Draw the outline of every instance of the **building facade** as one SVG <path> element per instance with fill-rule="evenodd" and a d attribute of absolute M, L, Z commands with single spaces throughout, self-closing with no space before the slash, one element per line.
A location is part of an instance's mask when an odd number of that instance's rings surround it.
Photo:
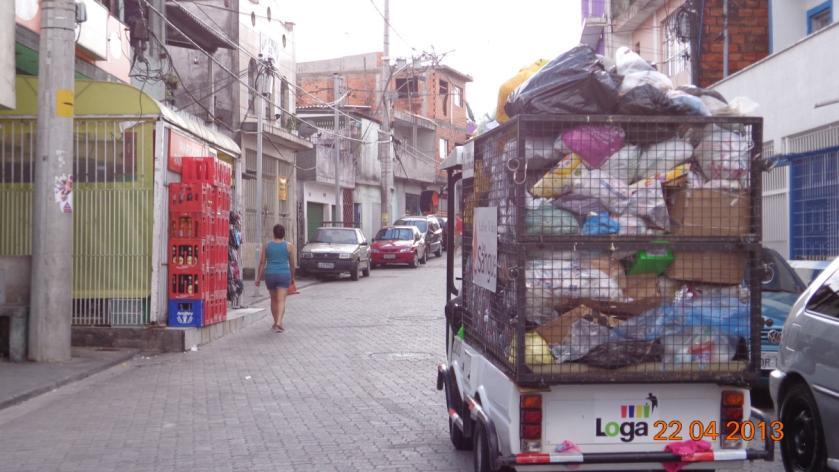
<path fill-rule="evenodd" d="M 238 141 L 244 156 L 236 173 L 240 177 L 237 196 L 238 209 L 242 212 L 244 240 L 243 261 L 246 277 L 250 277 L 256 267 L 256 250 L 261 243 L 272 237 L 272 227 L 278 223 L 285 226 L 289 240 L 296 241 L 301 230 L 298 226 L 297 178 L 296 167 L 297 152 L 312 149 L 312 144 L 298 135 L 296 114 L 296 65 L 294 41 L 294 24 L 279 18 L 280 4 L 278 0 L 209 0 L 205 2 L 185 2 L 179 4 L 203 26 L 215 30 L 225 40 L 216 51 L 211 51 L 212 59 L 201 51 L 185 48 L 173 51 L 173 57 L 182 82 L 173 90 L 175 105 L 190 110 Z M 262 201 L 257 203 L 257 106 L 259 101 L 256 92 L 261 86 L 265 89 L 262 177 Z M 260 56 L 271 63 L 271 73 L 259 61 Z M 262 222 L 262 234 L 257 234 L 257 220 Z M 240 72 L 239 76 L 233 78 L 230 72 Z"/>

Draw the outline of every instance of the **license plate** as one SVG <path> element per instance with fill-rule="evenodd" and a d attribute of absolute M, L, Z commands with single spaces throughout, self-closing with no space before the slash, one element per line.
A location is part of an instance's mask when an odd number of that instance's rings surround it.
<path fill-rule="evenodd" d="M 761 352 L 761 370 L 772 370 L 777 368 L 777 362 L 778 352 Z"/>
<path fill-rule="evenodd" d="M 383 256 L 385 260 L 386 259 L 394 259 L 397 257 L 393 254 L 387 254 Z"/>
<path fill-rule="evenodd" d="M 332 269 L 336 266 L 335 265 L 334 263 L 323 262 L 319 262 L 318 264 L 318 268 L 323 269 Z"/>

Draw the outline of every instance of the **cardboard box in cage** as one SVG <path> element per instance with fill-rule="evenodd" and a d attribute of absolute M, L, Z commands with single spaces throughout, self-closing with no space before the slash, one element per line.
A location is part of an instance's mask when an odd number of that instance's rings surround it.
<path fill-rule="evenodd" d="M 750 200 L 748 194 L 721 190 L 705 189 L 682 189 L 674 192 L 672 201 L 671 216 L 673 223 L 672 234 L 679 236 L 739 236 L 749 233 L 750 211 Z"/>
<path fill-rule="evenodd" d="M 739 284 L 743 279 L 745 271 L 746 257 L 743 253 L 731 252 L 704 251 L 700 252 L 676 252 L 674 262 L 668 270 L 667 274 L 670 278 L 682 281 L 699 282 L 712 284 L 731 285 Z"/>

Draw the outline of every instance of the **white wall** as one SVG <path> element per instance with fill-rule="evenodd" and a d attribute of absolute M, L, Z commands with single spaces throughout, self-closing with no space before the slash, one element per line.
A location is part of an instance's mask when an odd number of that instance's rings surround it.
<path fill-rule="evenodd" d="M 0 8 L 0 109 L 6 108 L 13 109 L 16 107 L 15 84 L 15 7 L 14 2 L 10 2 L 10 7 Z"/>
<path fill-rule="evenodd" d="M 815 104 L 826 100 L 839 99 L 839 69 L 834 61 L 826 59 L 836 55 L 836 49 L 839 44 L 839 22 L 834 24 L 812 35 L 793 48 L 775 54 L 719 82 L 712 87 L 729 99 L 739 96 L 746 96 L 760 104 L 755 114 L 764 117 L 764 141 L 775 140 L 775 153 L 784 152 L 779 146 L 782 137 L 839 121 L 839 104 L 815 108 Z"/>
<path fill-rule="evenodd" d="M 807 33 L 807 19 L 806 12 L 810 9 L 823 3 L 826 0 L 770 0 L 771 8 L 772 52 L 778 52 L 792 45 L 799 40 L 805 37 Z M 834 23 L 839 19 L 839 0 L 833 0 L 832 12 Z"/>
<path fill-rule="evenodd" d="M 379 186 L 359 185 L 354 189 L 353 196 L 354 203 L 361 204 L 361 228 L 367 239 L 372 238 L 381 227 L 381 189 Z"/>

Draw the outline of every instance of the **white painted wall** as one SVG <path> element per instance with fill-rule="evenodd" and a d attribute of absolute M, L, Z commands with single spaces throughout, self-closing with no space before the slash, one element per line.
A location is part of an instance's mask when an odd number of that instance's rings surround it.
<path fill-rule="evenodd" d="M 14 109 L 16 107 L 15 84 L 15 2 L 11 2 L 6 8 L 0 8 L 0 108 Z"/>
<path fill-rule="evenodd" d="M 839 104 L 815 108 L 815 104 L 826 100 L 839 99 L 839 69 L 834 61 L 826 59 L 836 55 L 836 49 L 839 44 L 839 22 L 834 24 L 812 35 L 793 47 L 774 54 L 716 84 L 712 87 L 729 99 L 739 96 L 749 97 L 760 105 L 755 114 L 764 117 L 764 141 L 775 141 L 775 153 L 784 152 L 779 146 L 782 137 L 801 132 L 839 121 Z"/>
<path fill-rule="evenodd" d="M 368 239 L 372 238 L 381 227 L 381 188 L 378 186 L 364 185 L 357 185 L 353 193 L 353 202 L 361 204 L 361 228 L 363 232 Z"/>
<path fill-rule="evenodd" d="M 772 47 L 772 52 L 778 52 L 792 45 L 799 40 L 805 37 L 807 33 L 807 20 L 806 11 L 822 4 L 826 0 L 770 0 L 771 7 Z M 833 22 L 839 21 L 839 0 L 832 0 Z"/>

